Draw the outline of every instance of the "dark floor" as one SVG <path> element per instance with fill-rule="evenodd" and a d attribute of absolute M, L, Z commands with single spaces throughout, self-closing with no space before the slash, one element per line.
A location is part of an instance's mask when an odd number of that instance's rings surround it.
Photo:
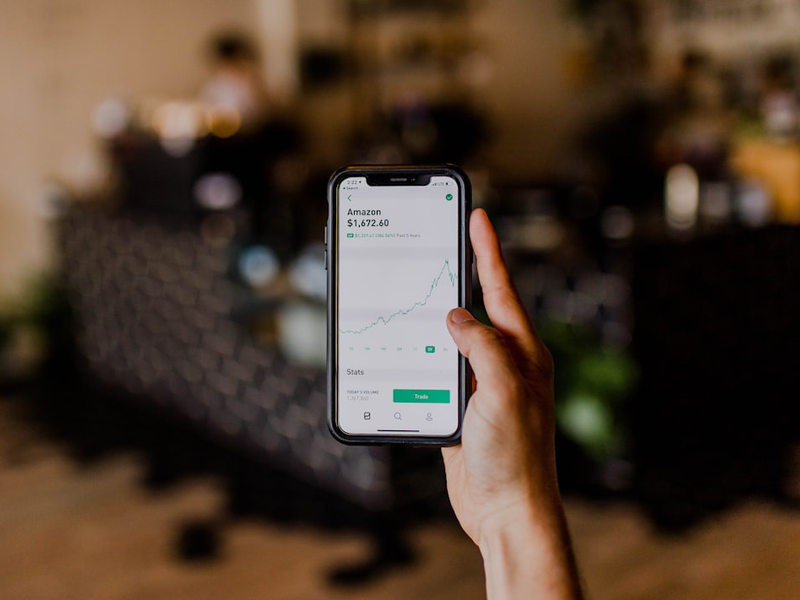
<path fill-rule="evenodd" d="M 78 426 L 68 403 L 36 400 L 28 386 L 0 394 L 0 587 L 4 600 L 31 599 L 267 598 L 282 599 L 342 598 L 415 598 L 434 594 L 442 600 L 484 597 L 480 555 L 441 503 L 440 488 L 413 500 L 424 515 L 414 519 L 402 514 L 382 536 L 374 537 L 375 523 L 358 521 L 367 517 L 276 472 L 264 470 L 265 485 L 252 486 L 252 477 L 229 477 L 193 437 L 161 426 L 135 411 L 113 416 L 90 402 L 81 415 L 92 422 Z M 622 500 L 593 501 L 568 498 L 567 510 L 589 597 L 596 599 L 796 598 L 800 580 L 800 512 L 769 502 L 738 503 L 678 534 L 657 533 L 638 507 Z M 104 429 L 112 418 L 126 421 L 128 434 L 122 437 Z M 170 436 L 171 453 L 169 457 L 155 440 Z M 149 431 L 152 441 L 142 444 L 142 431 Z M 236 464 L 240 474 L 249 472 L 242 461 Z"/>

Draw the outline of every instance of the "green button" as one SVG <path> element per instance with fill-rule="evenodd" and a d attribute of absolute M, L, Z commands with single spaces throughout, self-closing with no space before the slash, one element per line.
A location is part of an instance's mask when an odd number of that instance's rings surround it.
<path fill-rule="evenodd" d="M 445 404 L 450 402 L 450 390 L 405 389 L 395 389 L 393 392 L 393 402 L 398 403 L 416 403 L 439 404 Z"/>
<path fill-rule="evenodd" d="M 425 352 L 428 353 L 435 353 L 435 346 L 426 346 L 425 348 Z"/>

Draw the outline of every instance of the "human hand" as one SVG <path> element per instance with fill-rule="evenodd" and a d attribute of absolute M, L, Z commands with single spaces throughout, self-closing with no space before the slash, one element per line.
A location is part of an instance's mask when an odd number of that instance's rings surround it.
<path fill-rule="evenodd" d="M 460 351 L 470 362 L 475 377 L 475 390 L 467 406 L 460 445 L 443 449 L 449 495 L 455 512 L 464 530 L 481 549 L 487 567 L 487 589 L 507 598 L 513 589 L 527 593 L 534 591 L 530 585 L 543 585 L 536 590 L 568 598 L 577 598 L 580 594 L 558 487 L 555 458 L 554 425 L 553 363 L 549 352 L 539 338 L 516 292 L 503 259 L 498 238 L 484 210 L 476 209 L 470 218 L 470 233 L 487 312 L 494 327 L 483 325 L 462 308 L 455 309 L 448 314 L 447 327 Z M 534 581 L 508 572 L 517 561 L 526 566 Z"/>

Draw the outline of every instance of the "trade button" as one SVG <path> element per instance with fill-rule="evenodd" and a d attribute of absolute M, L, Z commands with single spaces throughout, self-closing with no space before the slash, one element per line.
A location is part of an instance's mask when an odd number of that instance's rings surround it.
<path fill-rule="evenodd" d="M 435 404 L 445 404 L 450 403 L 450 390 L 413 389 L 393 389 L 393 403 L 412 403 Z"/>

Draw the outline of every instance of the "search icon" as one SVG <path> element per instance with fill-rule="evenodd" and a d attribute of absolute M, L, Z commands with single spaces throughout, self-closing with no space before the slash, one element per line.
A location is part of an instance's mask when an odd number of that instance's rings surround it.
<path fill-rule="evenodd" d="M 395 412 L 394 414 L 394 418 L 397 420 L 402 420 L 402 416 L 400 412 Z"/>

